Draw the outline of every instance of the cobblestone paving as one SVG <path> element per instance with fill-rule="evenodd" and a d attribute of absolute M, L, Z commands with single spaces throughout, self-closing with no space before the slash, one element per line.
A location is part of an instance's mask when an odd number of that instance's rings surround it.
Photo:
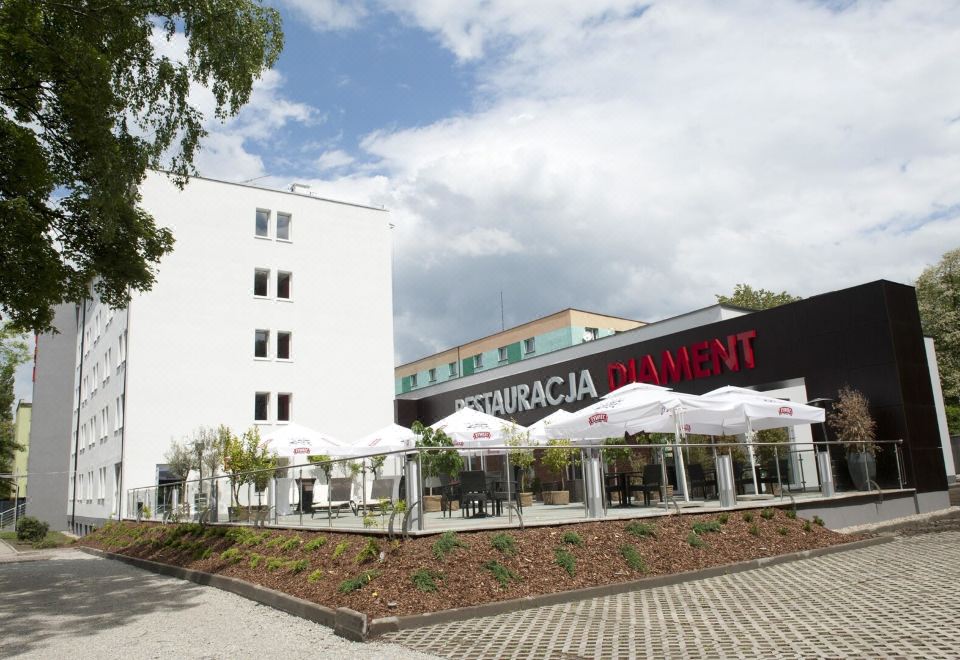
<path fill-rule="evenodd" d="M 684 584 L 394 633 L 382 639 L 448 658 L 612 658 L 635 657 L 706 658 L 960 658 L 960 530 L 902 538 L 877 546 Z"/>

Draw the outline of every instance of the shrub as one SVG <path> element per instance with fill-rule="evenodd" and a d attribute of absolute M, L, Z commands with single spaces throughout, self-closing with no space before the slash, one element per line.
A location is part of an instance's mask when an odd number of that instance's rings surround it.
<path fill-rule="evenodd" d="M 632 522 L 627 524 L 625 529 L 629 533 L 637 537 L 656 537 L 654 526 L 652 525 L 639 522 Z"/>
<path fill-rule="evenodd" d="M 699 522 L 692 524 L 693 533 L 700 534 L 711 532 L 719 532 L 721 529 L 721 523 L 718 521 L 707 521 L 705 522 Z"/>
<path fill-rule="evenodd" d="M 298 536 L 294 536 L 280 544 L 279 549 L 286 552 L 299 548 L 302 543 L 302 539 Z"/>
<path fill-rule="evenodd" d="M 690 546 L 698 549 L 706 547 L 706 543 L 702 539 L 695 531 L 692 531 L 688 534 L 687 541 Z"/>
<path fill-rule="evenodd" d="M 360 564 L 368 561 L 372 561 L 378 559 L 380 554 L 380 547 L 375 538 L 368 538 L 364 546 L 357 554 L 354 559 L 355 563 Z"/>
<path fill-rule="evenodd" d="M 620 552 L 629 567 L 634 570 L 644 573 L 648 570 L 644 559 L 640 554 L 636 547 L 630 544 L 625 544 L 620 547 Z"/>
<path fill-rule="evenodd" d="M 294 561 L 288 562 L 288 567 L 292 573 L 297 574 L 302 572 L 308 569 L 310 565 L 309 561 L 305 559 Z"/>
<path fill-rule="evenodd" d="M 507 587 L 511 581 L 519 580 L 519 576 L 507 567 L 494 560 L 492 560 L 485 563 L 483 567 L 491 572 L 493 576 L 499 583 L 501 587 Z"/>
<path fill-rule="evenodd" d="M 276 547 L 280 545 L 284 541 L 285 537 L 283 535 L 279 535 L 266 542 L 266 547 Z"/>
<path fill-rule="evenodd" d="M 249 565 L 251 569 L 256 569 L 263 559 L 264 558 L 262 555 L 255 553 L 251 553 L 250 558 Z"/>
<path fill-rule="evenodd" d="M 787 518 L 792 520 L 797 518 L 797 514 L 795 510 L 791 509 L 784 512 Z"/>
<path fill-rule="evenodd" d="M 32 516 L 26 516 L 19 519 L 16 526 L 16 533 L 17 539 L 22 541 L 39 542 L 45 538 L 49 530 L 49 524 L 38 519 Z"/>
<path fill-rule="evenodd" d="M 242 560 L 242 556 L 239 550 L 235 548 L 231 548 L 221 553 L 220 558 L 225 561 L 233 563 L 237 563 Z"/>
<path fill-rule="evenodd" d="M 774 518 L 775 513 L 772 508 L 763 508 L 760 513 L 761 517 L 765 520 L 770 520 Z"/>
<path fill-rule="evenodd" d="M 347 549 L 349 545 L 347 541 L 341 541 L 334 549 L 332 555 L 332 559 L 335 560 L 339 558 Z"/>
<path fill-rule="evenodd" d="M 38 542 L 33 543 L 32 546 L 36 549 L 47 549 L 59 547 L 61 545 L 55 539 L 45 538 Z"/>
<path fill-rule="evenodd" d="M 375 515 L 367 511 L 362 518 L 363 528 L 369 528 L 377 526 L 379 521 Z"/>
<path fill-rule="evenodd" d="M 804 521 L 803 526 L 803 530 L 806 532 L 810 532 L 812 529 L 811 522 L 809 521 Z"/>
<path fill-rule="evenodd" d="M 789 531 L 787 527 L 779 527 L 777 531 L 781 536 L 785 536 L 788 535 Z"/>
<path fill-rule="evenodd" d="M 719 521 L 721 525 L 726 525 L 729 519 L 729 514 L 725 512 L 721 513 L 718 517 L 718 521 Z"/>
<path fill-rule="evenodd" d="M 825 524 L 823 519 L 818 516 L 815 515 L 813 519 L 813 523 L 817 525 L 822 527 Z"/>
<path fill-rule="evenodd" d="M 448 554 L 457 548 L 465 548 L 469 546 L 459 540 L 455 532 L 448 531 L 443 533 L 433 545 L 432 550 L 434 557 L 438 560 L 442 560 Z"/>
<path fill-rule="evenodd" d="M 322 579 L 324 574 L 322 569 L 317 569 L 311 573 L 308 577 L 308 582 L 313 583 L 318 581 Z"/>
<path fill-rule="evenodd" d="M 196 543 L 192 551 L 192 557 L 196 560 L 201 560 L 209 558 L 212 554 L 212 549 L 208 547 L 204 547 L 201 543 Z"/>
<path fill-rule="evenodd" d="M 742 517 L 743 521 L 747 523 L 752 523 L 754 519 L 754 514 L 751 512 L 743 512 Z"/>
<path fill-rule="evenodd" d="M 326 538 L 323 536 L 319 536 L 308 542 L 303 546 L 305 551 L 314 551 L 322 547 L 326 544 Z"/>
<path fill-rule="evenodd" d="M 511 556 L 516 555 L 516 546 L 513 537 L 506 533 L 499 533 L 494 536 L 491 541 L 491 546 L 506 555 Z"/>
<path fill-rule="evenodd" d="M 411 580 L 416 588 L 423 592 L 435 592 L 438 588 L 435 581 L 443 578 L 440 573 L 423 568 L 415 572 L 411 575 Z"/>
<path fill-rule="evenodd" d="M 349 593 L 358 590 L 378 576 L 380 574 L 375 571 L 367 570 L 355 577 L 344 581 L 339 585 L 338 590 L 341 593 Z"/>
<path fill-rule="evenodd" d="M 749 533 L 755 536 L 759 536 L 760 532 L 760 531 L 759 527 L 757 523 L 752 523 L 749 528 Z"/>
<path fill-rule="evenodd" d="M 282 567 L 285 563 L 282 559 L 278 558 L 271 558 L 267 560 L 266 567 L 268 571 L 274 571 Z"/>
<path fill-rule="evenodd" d="M 563 568 L 571 577 L 575 576 L 576 568 L 576 559 L 573 554 L 563 547 L 559 547 L 555 549 L 555 563 Z"/>
<path fill-rule="evenodd" d="M 583 541 L 581 537 L 578 533 L 574 532 L 565 532 L 562 538 L 562 541 L 567 544 L 574 545 L 579 547 L 583 545 Z"/>

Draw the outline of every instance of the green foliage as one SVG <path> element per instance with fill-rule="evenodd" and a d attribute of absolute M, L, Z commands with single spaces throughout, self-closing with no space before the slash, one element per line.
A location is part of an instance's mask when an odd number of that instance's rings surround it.
<path fill-rule="evenodd" d="M 951 436 L 960 435 L 960 405 L 945 404 L 945 411 L 948 427 L 948 431 Z M 938 363 L 939 361 L 939 350 L 938 352 Z"/>
<path fill-rule="evenodd" d="M 308 577 L 308 582 L 313 583 L 323 579 L 324 573 L 322 569 L 317 569 L 311 573 Z"/>
<path fill-rule="evenodd" d="M 338 590 L 341 593 L 349 593 L 358 590 L 377 577 L 380 574 L 376 571 L 368 570 L 354 577 L 344 581 L 339 585 Z"/>
<path fill-rule="evenodd" d="M 304 550 L 309 551 L 314 551 L 324 546 L 327 542 L 325 536 L 318 536 L 304 545 Z"/>
<path fill-rule="evenodd" d="M 212 554 L 212 549 L 208 547 L 203 547 L 199 542 L 195 542 L 195 546 L 192 553 L 194 559 L 201 560 L 209 558 Z"/>
<path fill-rule="evenodd" d="M 760 532 L 760 530 L 759 525 L 755 522 L 751 524 L 750 523 L 749 530 L 748 528 L 749 533 L 755 536 L 759 536 Z"/>
<path fill-rule="evenodd" d="M 774 518 L 775 514 L 774 510 L 771 508 L 765 508 L 761 510 L 760 515 L 764 520 L 770 520 Z"/>
<path fill-rule="evenodd" d="M 808 520 L 803 522 L 803 531 L 808 532 L 812 531 L 812 529 L 811 522 Z"/>
<path fill-rule="evenodd" d="M 875 443 L 876 437 L 876 423 L 869 410 L 869 403 L 865 395 L 860 391 L 844 386 L 839 392 L 837 398 L 827 416 L 827 424 L 834 433 L 837 440 L 843 443 L 847 451 L 865 451 L 872 454 L 876 453 L 878 447 Z"/>
<path fill-rule="evenodd" d="M 749 523 L 753 522 L 754 518 L 754 514 L 752 512 L 746 511 L 748 512 L 743 512 L 742 517 L 743 521 L 747 523 Z"/>
<path fill-rule="evenodd" d="M 220 558 L 225 561 L 232 563 L 237 563 L 243 560 L 242 553 L 236 548 L 230 548 L 221 553 Z"/>
<path fill-rule="evenodd" d="M 318 455 L 309 455 L 307 458 L 310 463 L 316 464 L 323 472 L 328 483 L 331 476 L 333 466 L 332 459 L 329 455 L 323 454 Z"/>
<path fill-rule="evenodd" d="M 787 527 L 780 526 L 777 530 L 778 534 L 782 536 L 784 536 L 788 535 L 789 531 Z"/>
<path fill-rule="evenodd" d="M 377 455 L 369 458 L 371 470 L 375 476 L 380 474 L 379 473 L 385 462 L 386 458 L 385 455 Z"/>
<path fill-rule="evenodd" d="M 239 493 L 241 486 L 251 483 L 258 492 L 265 489 L 272 474 L 270 471 L 276 467 L 276 455 L 269 452 L 267 445 L 261 440 L 258 427 L 253 426 L 239 438 L 229 432 L 225 435 L 223 451 L 224 472 L 229 476 L 233 505 L 239 507 Z"/>
<path fill-rule="evenodd" d="M 284 566 L 286 562 L 279 558 L 271 558 L 267 560 L 266 567 L 268 571 L 274 571 Z"/>
<path fill-rule="evenodd" d="M 516 555 L 516 548 L 515 539 L 510 534 L 504 533 L 498 533 L 491 539 L 491 546 L 506 555 L 511 556 Z"/>
<path fill-rule="evenodd" d="M 813 523 L 821 527 L 825 525 L 825 523 L 823 519 L 818 516 L 815 515 L 813 518 Z"/>
<path fill-rule="evenodd" d="M 692 531 L 688 534 L 687 541 L 690 546 L 698 549 L 706 547 L 706 544 L 703 540 L 695 531 Z"/>
<path fill-rule="evenodd" d="M 285 540 L 284 535 L 280 534 L 266 542 L 266 547 L 273 548 L 280 546 Z"/>
<path fill-rule="evenodd" d="M 2 325 L 0 329 L 0 474 L 14 472 L 15 453 L 25 450 L 23 446 L 17 443 L 13 414 L 15 394 L 15 376 L 18 366 L 31 358 L 26 343 L 9 325 Z M 15 483 L 11 480 L 0 478 L 0 500 L 15 497 Z M 0 227 L 4 232 L 3 207 L 6 202 L 0 194 Z M 4 277 L 7 273 L 0 273 L 0 278 Z M 2 152 L 0 152 L 0 162 L 2 162 Z M 0 174 L 4 167 L 0 164 Z M 0 193 L 4 184 L 0 183 Z M 6 237 L 0 237 L 1 243 Z"/>
<path fill-rule="evenodd" d="M 378 525 L 378 520 L 377 516 L 370 512 L 366 512 L 362 518 L 363 528 L 370 528 Z"/>
<path fill-rule="evenodd" d="M 785 511 L 785 515 L 787 518 L 792 520 L 797 518 L 797 514 L 795 510 L 793 509 L 789 509 Z"/>
<path fill-rule="evenodd" d="M 693 532 L 697 534 L 702 534 L 712 532 L 719 532 L 721 529 L 721 522 L 717 520 L 713 521 L 697 522 L 692 525 Z"/>
<path fill-rule="evenodd" d="M 288 539 L 280 544 L 279 548 L 281 551 L 288 552 L 296 549 L 300 547 L 303 542 L 299 536 L 293 536 Z"/>
<path fill-rule="evenodd" d="M 358 564 L 364 563 L 370 561 L 378 560 L 380 553 L 380 547 L 378 542 L 373 538 L 371 537 L 366 539 L 366 543 L 364 545 L 354 558 L 354 562 Z"/>
<path fill-rule="evenodd" d="M 432 546 L 432 553 L 437 560 L 442 560 L 448 554 L 457 548 L 468 548 L 466 544 L 459 540 L 455 532 L 449 531 L 443 533 Z"/>
<path fill-rule="evenodd" d="M 716 298 L 718 303 L 756 310 L 765 310 L 802 299 L 784 291 L 777 293 L 763 289 L 753 289 L 752 285 L 739 283 L 735 285 L 733 294 L 729 296 L 717 294 Z"/>
<path fill-rule="evenodd" d="M 336 545 L 332 554 L 332 559 L 335 560 L 339 558 L 349 547 L 349 543 L 346 541 L 342 541 Z"/>
<path fill-rule="evenodd" d="M 441 573 L 424 568 L 418 570 L 411 575 L 411 580 L 416 588 L 422 592 L 436 592 L 438 588 L 436 581 L 443 579 Z"/>
<path fill-rule="evenodd" d="M 561 482 L 561 489 L 565 489 L 565 473 L 568 466 L 573 465 L 579 465 L 580 461 L 578 449 L 572 448 L 572 442 L 568 439 L 552 439 L 547 442 L 548 447 L 544 452 L 542 458 L 543 465 L 551 472 L 560 476 Z"/>
<path fill-rule="evenodd" d="M 420 453 L 423 473 L 424 477 L 434 477 L 444 474 L 453 476 L 463 469 L 463 459 L 455 449 L 450 449 L 454 446 L 452 439 L 441 430 L 436 430 L 425 426 L 418 421 L 410 427 L 416 436 L 416 447 L 429 449 Z"/>
<path fill-rule="evenodd" d="M 129 292 L 150 290 L 158 260 L 172 249 L 173 237 L 140 208 L 137 189 L 147 168 L 169 171 L 179 185 L 194 172 L 193 159 L 206 132 L 204 124 L 212 118 L 223 120 L 236 114 L 249 100 L 254 81 L 275 63 L 283 46 L 280 13 L 253 0 L 222 2 L 132 2 L 117 0 L 79 3 L 42 0 L 5 0 L 0 6 L 0 141 L 0 252 L 5 256 L 0 275 L 0 305 L 18 327 L 49 330 L 55 304 L 84 299 L 92 282 L 97 296 L 116 308 L 129 301 Z M 197 84 L 211 90 L 212 116 L 205 116 L 191 90 Z M 168 54 L 171 42 L 180 54 Z"/>
<path fill-rule="evenodd" d="M 725 512 L 720 514 L 719 513 L 718 520 L 722 526 L 723 525 L 727 524 L 727 523 L 729 519 L 729 514 Z"/>
<path fill-rule="evenodd" d="M 934 339 L 936 346 L 937 364 L 945 400 L 954 402 L 960 399 L 960 303 L 960 248 L 945 253 L 938 263 L 924 270 L 916 282 L 916 291 L 923 332 Z M 960 406 L 947 406 L 948 425 L 951 434 L 960 433 Z"/>
<path fill-rule="evenodd" d="M 42 541 L 46 536 L 49 530 L 49 524 L 38 519 L 32 516 L 25 516 L 17 520 L 16 531 L 17 539 L 23 541 L 28 541 L 36 543 Z"/>
<path fill-rule="evenodd" d="M 655 537 L 656 535 L 654 526 L 650 524 L 634 521 L 626 525 L 625 530 L 628 533 L 639 538 L 648 537 Z"/>
<path fill-rule="evenodd" d="M 249 567 L 252 569 L 256 569 L 261 562 L 264 558 L 263 555 L 256 553 L 251 553 L 249 561 Z"/>
<path fill-rule="evenodd" d="M 774 429 L 766 429 L 755 432 L 754 437 L 754 441 L 761 444 L 755 445 L 756 456 L 760 462 L 765 463 L 772 461 L 779 457 L 785 448 L 783 444 L 789 442 L 789 436 L 785 428 L 776 428 Z"/>
<path fill-rule="evenodd" d="M 576 570 L 576 557 L 564 547 L 556 547 L 554 552 L 555 558 L 555 563 L 563 568 L 571 577 L 575 576 Z"/>
<path fill-rule="evenodd" d="M 620 548 L 620 552 L 629 567 L 634 570 L 643 573 L 647 572 L 647 567 L 644 559 L 634 545 L 630 544 L 623 544 Z"/>
<path fill-rule="evenodd" d="M 291 573 L 297 574 L 302 572 L 308 569 L 311 563 L 306 559 L 300 559 L 288 563 L 288 567 Z"/>
<path fill-rule="evenodd" d="M 484 568 L 492 573 L 493 577 L 497 580 L 501 587 L 506 588 L 511 581 L 519 580 L 519 576 L 507 567 L 494 560 L 482 564 Z"/>
<path fill-rule="evenodd" d="M 563 534 L 562 539 L 564 543 L 580 547 L 584 544 L 581 536 L 577 532 L 570 531 Z"/>
<path fill-rule="evenodd" d="M 533 450 L 529 448 L 530 442 L 530 431 L 521 429 L 516 423 L 511 421 L 507 431 L 505 444 L 515 448 L 508 451 L 508 457 L 511 465 L 520 469 L 520 492 L 527 492 L 526 481 L 535 462 L 535 455 Z"/>

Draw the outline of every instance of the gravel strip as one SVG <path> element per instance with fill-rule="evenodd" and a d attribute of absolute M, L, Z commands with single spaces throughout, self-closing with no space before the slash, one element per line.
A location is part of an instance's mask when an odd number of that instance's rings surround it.
<path fill-rule="evenodd" d="M 304 658 L 308 657 L 393 658 L 430 658 L 435 657 L 390 644 L 376 643 L 359 644 L 339 638 L 328 628 L 286 614 L 219 590 L 149 573 L 118 562 L 101 559 L 70 550 L 57 553 L 48 561 L 0 565 L 0 657 L 39 658 L 61 657 L 142 659 L 151 658 Z"/>

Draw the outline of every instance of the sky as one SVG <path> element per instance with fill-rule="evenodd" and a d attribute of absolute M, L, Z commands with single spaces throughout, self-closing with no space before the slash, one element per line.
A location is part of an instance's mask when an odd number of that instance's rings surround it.
<path fill-rule="evenodd" d="M 395 359 L 401 363 L 501 330 L 501 291 L 507 328 L 568 307 L 651 321 L 707 306 L 740 283 L 807 296 L 882 278 L 908 283 L 960 242 L 960 2 L 942 0 L 689 0 L 637 2 L 626 0 L 372 0 L 358 2 L 271 0 L 282 13 L 287 45 L 276 67 L 259 80 L 250 104 L 226 124 L 208 120 L 208 136 L 195 162 L 202 176 L 281 189 L 301 182 L 322 196 L 388 208 L 394 226 Z M 195 89 L 196 105 L 209 108 L 209 95 Z M 157 39 L 158 50 L 183 48 Z"/>

